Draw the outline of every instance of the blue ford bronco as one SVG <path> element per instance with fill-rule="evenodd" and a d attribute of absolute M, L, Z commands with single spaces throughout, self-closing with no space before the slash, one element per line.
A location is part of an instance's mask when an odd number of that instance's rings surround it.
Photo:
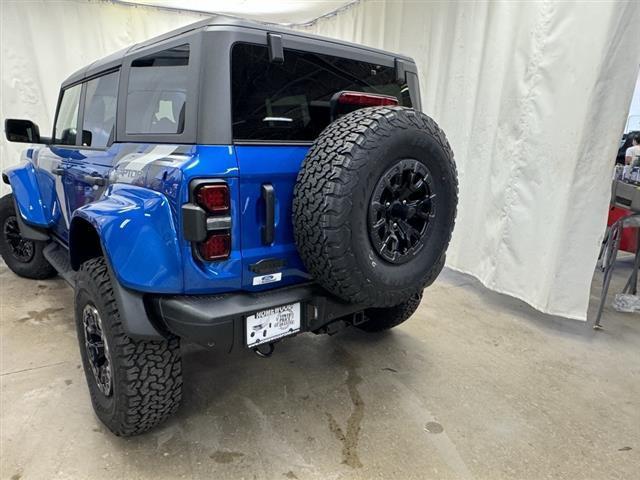
<path fill-rule="evenodd" d="M 217 16 L 130 47 L 93 63 L 70 76 L 61 86 L 52 135 L 46 139 L 30 120 L 6 119 L 4 128 L 8 141 L 30 143 L 19 164 L 1 174 L 13 193 L 0 198 L 0 252 L 9 269 L 21 276 L 40 280 L 59 274 L 74 288 L 74 311 L 82 362 L 96 415 L 115 435 L 136 435 L 158 424 L 178 409 L 182 385 L 180 342 L 194 342 L 215 350 L 252 349 L 264 356 L 272 354 L 276 341 L 305 332 L 331 334 L 351 324 L 369 333 L 389 329 L 408 319 L 419 305 L 423 291 L 440 273 L 455 220 L 457 201 L 457 176 L 452 152 L 441 128 L 421 111 L 417 70 L 413 59 L 383 51 L 250 22 Z"/>

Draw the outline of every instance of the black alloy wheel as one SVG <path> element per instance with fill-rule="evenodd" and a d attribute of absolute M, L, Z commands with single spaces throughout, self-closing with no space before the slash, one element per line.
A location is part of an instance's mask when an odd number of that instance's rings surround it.
<path fill-rule="evenodd" d="M 17 260 L 22 263 L 28 263 L 33 259 L 35 252 L 35 246 L 34 242 L 23 238 L 20 233 L 17 217 L 13 214 L 5 219 L 3 227 L 3 233 L 6 242 L 9 247 L 11 255 Z"/>
<path fill-rule="evenodd" d="M 44 250 L 49 241 L 41 241 L 25 238 L 21 229 L 20 217 L 14 201 L 13 194 L 8 194 L 0 198 L 0 255 L 11 271 L 21 277 L 40 280 L 50 278 L 56 275 L 56 270 L 47 260 L 44 255 Z M 47 232 L 40 227 L 35 227 L 43 233 Z"/>
<path fill-rule="evenodd" d="M 423 163 L 414 159 L 403 159 L 384 172 L 374 189 L 370 202 L 368 223 L 369 235 L 375 250 L 383 259 L 393 264 L 402 264 L 414 257 L 423 247 L 428 234 L 430 221 L 435 217 L 434 195 L 431 175 Z"/>
<path fill-rule="evenodd" d="M 82 313 L 82 321 L 84 333 L 84 343 L 88 360 L 97 385 L 102 394 L 109 398 L 112 392 L 112 364 L 107 341 L 103 331 L 102 323 L 99 312 L 95 306 L 91 304 L 86 304 Z"/>

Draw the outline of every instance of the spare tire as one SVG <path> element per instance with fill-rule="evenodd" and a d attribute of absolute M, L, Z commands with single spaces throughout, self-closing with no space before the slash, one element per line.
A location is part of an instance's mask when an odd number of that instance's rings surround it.
<path fill-rule="evenodd" d="M 333 122 L 319 136 L 305 157 L 294 188 L 293 215 L 295 241 L 304 265 L 321 286 L 344 300 L 373 307 L 390 307 L 404 302 L 431 283 L 440 272 L 454 225 L 457 203 L 457 175 L 452 151 L 443 132 L 429 116 L 411 109 L 400 107 L 372 107 L 354 111 Z"/>

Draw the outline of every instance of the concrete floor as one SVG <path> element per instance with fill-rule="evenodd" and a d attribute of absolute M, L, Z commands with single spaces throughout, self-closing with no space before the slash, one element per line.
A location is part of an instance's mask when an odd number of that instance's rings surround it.
<path fill-rule="evenodd" d="M 164 426 L 131 440 L 113 437 L 93 416 L 81 368 L 72 317 L 72 292 L 60 279 L 38 282 L 18 278 L 2 264 L 0 268 L 1 425 L 0 478 L 5 479 L 135 479 L 139 478 L 328 479 L 352 478 L 417 479 L 437 478 L 518 479 L 563 478 L 640 478 L 640 316 L 606 310 L 603 332 L 595 332 L 585 324 L 541 315 L 519 301 L 487 291 L 470 278 L 447 270 L 426 294 L 422 305 L 411 321 L 387 334 L 369 335 L 351 329 L 333 337 L 308 335 L 280 343 L 273 358 L 264 360 L 246 351 L 228 357 L 191 347 L 184 348 L 185 393 L 182 409 Z M 622 262 L 616 282 L 619 287 L 632 265 L 628 259 Z"/>

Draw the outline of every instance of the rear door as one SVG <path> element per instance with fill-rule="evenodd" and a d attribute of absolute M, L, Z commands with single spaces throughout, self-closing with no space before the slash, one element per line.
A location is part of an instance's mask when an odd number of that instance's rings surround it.
<path fill-rule="evenodd" d="M 335 56 L 288 49 L 284 48 L 284 62 L 271 62 L 268 46 L 237 42 L 232 48 L 232 128 L 239 170 L 243 271 L 242 286 L 247 290 L 258 290 L 276 287 L 310 280 L 296 251 L 291 220 L 293 191 L 299 169 L 311 144 L 331 121 L 330 99 L 338 92 L 345 90 L 386 94 L 397 97 L 400 105 L 411 106 L 406 87 L 398 83 L 392 57 L 388 57 L 386 66 Z"/>
<path fill-rule="evenodd" d="M 52 229 L 62 239 L 67 240 L 70 217 L 71 211 L 67 202 L 67 193 L 69 186 L 69 178 L 64 175 L 66 163 L 73 157 L 77 156 L 79 112 L 82 88 L 81 83 L 62 89 L 60 96 L 52 140 L 52 144 L 40 150 L 37 160 L 37 176 L 44 207 L 49 210 L 51 216 L 56 222 Z"/>
<path fill-rule="evenodd" d="M 77 152 L 65 159 L 63 178 L 67 200 L 67 204 L 71 214 L 77 209 L 100 198 L 105 188 L 107 179 L 111 168 L 117 147 L 112 145 L 115 138 L 115 129 L 116 107 L 119 71 L 112 71 L 93 78 L 84 83 L 84 90 L 82 95 L 80 120 L 81 144 Z"/>
<path fill-rule="evenodd" d="M 67 241 L 71 217 L 76 209 L 99 198 L 104 190 L 117 148 L 114 144 L 116 105 L 119 71 L 110 71 L 62 90 L 54 129 L 52 145 L 42 149 L 37 157 L 38 180 L 45 208 L 50 208 L 52 218 L 56 219 L 54 230 L 58 237 Z"/>

